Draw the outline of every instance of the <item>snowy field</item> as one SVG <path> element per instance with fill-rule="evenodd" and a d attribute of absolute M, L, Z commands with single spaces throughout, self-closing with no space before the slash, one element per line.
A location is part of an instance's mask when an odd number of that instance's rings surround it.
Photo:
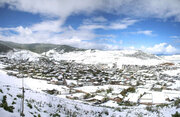
<path fill-rule="evenodd" d="M 169 56 L 162 56 L 162 58 L 166 60 L 171 61 L 178 63 L 180 63 L 180 55 L 173 55 Z"/>

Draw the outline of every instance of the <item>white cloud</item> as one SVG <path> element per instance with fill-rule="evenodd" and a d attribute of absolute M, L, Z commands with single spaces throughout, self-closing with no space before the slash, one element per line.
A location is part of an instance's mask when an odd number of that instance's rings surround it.
<path fill-rule="evenodd" d="M 166 52 L 169 53 L 173 53 L 177 51 L 176 48 L 171 45 L 168 45 L 166 48 Z"/>
<path fill-rule="evenodd" d="M 135 50 L 135 47 L 133 46 L 131 46 L 127 49 L 134 50 Z"/>
<path fill-rule="evenodd" d="M 180 39 L 180 36 L 170 36 L 170 38 L 175 39 Z"/>
<path fill-rule="evenodd" d="M 86 29 L 82 29 L 78 28 L 79 29 L 74 29 L 71 26 L 65 27 L 62 26 L 62 21 L 56 20 L 50 21 L 44 21 L 40 23 L 27 27 L 20 26 L 11 28 L 1 28 L 0 26 L 0 40 L 16 42 L 21 43 L 45 43 L 64 44 L 69 45 L 81 48 L 87 48 L 106 49 L 113 49 L 118 47 L 120 47 L 116 45 L 114 46 L 110 44 L 108 44 L 104 41 L 100 42 L 96 41 L 91 41 L 94 39 L 98 37 L 99 38 L 107 38 L 110 42 L 114 36 L 112 35 L 98 35 L 93 32 L 93 30 Z M 7 34 L 3 33 L 6 32 L 7 32 Z"/>
<path fill-rule="evenodd" d="M 9 4 L 9 8 L 33 13 L 39 13 L 44 15 L 62 17 L 60 18 L 65 18 L 69 16 L 69 15 L 81 13 L 87 14 L 92 13 L 96 11 L 102 11 L 108 13 L 118 14 L 122 14 L 127 16 L 146 17 L 166 19 L 167 18 L 174 18 L 175 21 L 180 21 L 180 9 L 179 4 L 180 6 L 180 1 L 178 0 L 1 0 L 0 3 L 0 7 L 1 7 L 5 4 Z"/>
<path fill-rule="evenodd" d="M 166 43 L 159 43 L 161 44 L 157 44 L 152 47 L 141 47 L 142 50 L 150 53 L 157 54 L 173 54 L 177 52 L 177 49 L 171 45 Z"/>
<path fill-rule="evenodd" d="M 91 0 L 84 0 L 86 1 L 78 0 L 43 0 L 1 0 L 0 5 L 1 6 L 3 6 L 5 3 L 10 5 L 9 8 L 22 11 L 34 13 L 39 13 L 44 15 L 53 16 L 57 16 L 63 18 L 65 18 L 70 15 L 76 13 L 85 12 L 86 14 L 98 9 L 99 5 L 100 7 L 102 3 L 102 1 L 97 1 L 95 2 Z"/>
<path fill-rule="evenodd" d="M 94 17 L 91 19 L 95 22 L 104 22 L 109 21 L 107 19 L 102 16 L 98 16 L 100 17 Z"/>
<path fill-rule="evenodd" d="M 87 24 L 87 22 L 79 27 L 81 29 L 85 29 L 92 30 L 97 29 L 112 30 L 110 29 L 116 30 L 120 30 L 128 28 L 128 26 L 130 26 L 139 21 L 137 20 L 127 18 L 120 20 L 107 24 L 108 23 L 104 24 L 100 23 L 96 23 L 90 22 L 92 23 Z"/>
<path fill-rule="evenodd" d="M 82 25 L 78 28 L 81 29 L 91 30 L 98 29 L 106 29 L 106 26 L 105 25 L 97 24 L 90 24 L 86 25 Z"/>
<path fill-rule="evenodd" d="M 140 30 L 142 31 L 137 31 L 136 34 L 142 34 L 150 36 L 153 35 L 151 30 Z"/>
<path fill-rule="evenodd" d="M 31 31 L 41 31 L 48 32 L 46 31 L 51 32 L 60 32 L 64 29 L 61 28 L 62 24 L 63 26 L 64 20 L 52 20 L 54 21 L 51 20 L 49 21 L 44 21 L 40 23 L 32 25 L 30 28 L 33 30 Z"/>
<path fill-rule="evenodd" d="M 129 26 L 132 25 L 137 22 L 137 20 L 129 19 L 130 18 L 126 18 L 118 22 L 113 22 L 115 23 L 110 24 L 110 26 L 108 26 L 108 29 L 125 29 Z"/>

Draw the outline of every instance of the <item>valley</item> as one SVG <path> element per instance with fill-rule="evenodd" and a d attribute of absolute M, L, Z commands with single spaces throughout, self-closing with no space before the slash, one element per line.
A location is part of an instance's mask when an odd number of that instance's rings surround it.
<path fill-rule="evenodd" d="M 53 49 L 39 54 L 26 50 L 18 50 L 16 49 L 5 54 L 1 54 L 0 59 L 1 70 L 0 71 L 1 99 L 5 101 L 6 99 L 8 104 L 13 106 L 9 111 L 1 105 L 0 112 L 5 115 L 14 116 L 12 115 L 19 116 L 21 109 L 21 95 L 22 79 L 23 79 L 25 90 L 25 116 L 67 116 L 83 116 L 83 112 L 88 116 L 133 116 L 169 116 L 177 111 L 180 111 L 179 107 L 180 87 L 180 64 L 176 62 L 154 55 L 137 50 L 123 50 L 111 51 L 91 50 L 75 51 L 65 52 L 62 48 L 62 50 Z"/>

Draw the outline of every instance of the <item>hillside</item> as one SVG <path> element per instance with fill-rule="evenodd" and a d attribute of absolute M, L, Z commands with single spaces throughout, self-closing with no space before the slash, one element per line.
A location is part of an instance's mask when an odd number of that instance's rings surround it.
<path fill-rule="evenodd" d="M 161 56 L 163 59 L 171 61 L 176 63 L 180 63 L 180 55 L 171 55 L 169 56 Z"/>
<path fill-rule="evenodd" d="M 13 49 L 7 46 L 0 43 L 0 53 L 5 53 L 11 50 L 13 50 Z"/>
<path fill-rule="evenodd" d="M 12 48 L 18 49 L 22 49 L 29 50 L 33 52 L 40 53 L 46 52 L 52 49 L 55 49 L 55 47 L 57 51 L 69 52 L 72 51 L 82 50 L 84 49 L 80 49 L 66 45 L 49 44 L 41 43 L 25 44 L 21 44 L 12 42 L 4 41 L 0 41 L 0 44 L 2 44 Z"/>
<path fill-rule="evenodd" d="M 73 47 L 66 45 L 61 45 L 57 47 L 54 49 L 58 52 L 62 52 L 62 53 L 66 52 L 79 51 L 84 51 L 86 49 L 81 49 Z"/>
<path fill-rule="evenodd" d="M 120 67 L 124 64 L 133 65 L 153 65 L 161 63 L 165 61 L 164 59 L 152 54 L 149 54 L 139 50 L 119 50 L 109 51 L 95 50 L 93 49 L 89 50 L 81 49 L 73 47 L 66 45 L 46 44 L 39 43 L 29 44 L 21 44 L 10 42 L 0 41 L 0 44 L 4 45 L 3 48 L 8 48 L 8 47 L 17 49 L 21 49 L 14 52 L 10 52 L 8 55 L 8 58 L 27 59 L 34 61 L 34 60 L 38 60 L 38 58 L 42 55 L 52 58 L 58 61 L 61 60 L 66 60 L 70 61 L 74 60 L 75 62 L 87 64 L 106 64 L 110 66 L 112 66 L 115 62 L 119 68 Z M 7 50 L 9 49 L 5 49 L 3 50 Z"/>
<path fill-rule="evenodd" d="M 143 52 L 138 50 L 124 50 L 108 51 L 94 50 L 90 50 L 75 52 L 63 53 L 56 51 L 54 49 L 42 54 L 47 54 L 45 55 L 56 60 L 70 60 L 68 61 L 74 60 L 75 62 L 89 64 L 107 64 L 111 66 L 116 62 L 119 67 L 124 64 L 139 65 L 151 65 L 158 64 L 163 62 L 165 61 L 158 57 L 158 56 L 146 53 Z"/>
<path fill-rule="evenodd" d="M 32 52 L 28 50 L 14 50 L 16 51 L 11 51 L 6 54 L 6 55 L 8 59 L 19 60 L 23 60 L 34 61 L 38 61 L 39 59 L 39 57 L 41 57 L 39 54 Z"/>

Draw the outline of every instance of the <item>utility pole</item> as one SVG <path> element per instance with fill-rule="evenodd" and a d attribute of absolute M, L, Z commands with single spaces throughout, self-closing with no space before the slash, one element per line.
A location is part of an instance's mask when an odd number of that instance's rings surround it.
<path fill-rule="evenodd" d="M 20 116 L 24 117 L 25 116 L 24 111 L 24 92 L 25 94 L 24 85 L 24 77 L 22 77 L 22 101 L 21 110 L 22 108 L 20 115 Z M 21 69 L 22 71 L 22 66 Z"/>
<path fill-rule="evenodd" d="M 22 78 L 22 107 L 21 116 L 24 117 L 25 116 L 24 113 L 24 92 L 25 94 L 24 85 L 24 78 Z"/>

